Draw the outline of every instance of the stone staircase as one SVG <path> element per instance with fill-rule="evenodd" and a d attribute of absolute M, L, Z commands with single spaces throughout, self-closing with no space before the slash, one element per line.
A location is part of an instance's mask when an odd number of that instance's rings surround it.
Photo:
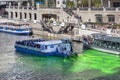
<path fill-rule="evenodd" d="M 71 16 L 74 15 L 74 11 L 73 13 L 72 9 L 63 8 L 63 12 L 64 11 L 69 15 Z"/>

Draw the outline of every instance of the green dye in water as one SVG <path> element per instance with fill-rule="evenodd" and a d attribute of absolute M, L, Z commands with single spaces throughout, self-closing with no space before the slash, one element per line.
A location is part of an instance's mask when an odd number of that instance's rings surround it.
<path fill-rule="evenodd" d="M 59 57 L 45 57 L 31 56 L 21 57 L 20 62 L 23 62 L 21 63 L 26 64 L 33 68 L 33 69 L 37 71 L 38 70 L 47 70 L 51 72 L 57 72 L 62 71 L 68 74 L 69 73 L 77 73 L 82 72 L 86 70 L 97 70 L 103 72 L 101 73 L 112 74 L 118 72 L 117 68 L 119 68 L 120 66 L 120 57 L 115 56 L 117 55 L 109 54 L 104 52 L 100 52 L 95 50 L 88 50 L 84 51 L 81 55 L 80 53 L 79 57 L 70 59 L 71 58 L 64 58 L 66 59 Z"/>

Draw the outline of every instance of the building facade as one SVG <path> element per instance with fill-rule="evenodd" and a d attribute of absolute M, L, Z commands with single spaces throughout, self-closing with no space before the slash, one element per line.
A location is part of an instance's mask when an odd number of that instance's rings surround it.
<path fill-rule="evenodd" d="M 43 19 L 44 18 L 55 18 L 57 20 L 62 21 L 64 20 L 65 22 L 68 18 L 69 16 L 69 19 L 75 19 L 75 17 L 73 16 L 77 15 L 81 17 L 81 21 L 84 22 L 89 22 L 106 23 L 115 23 L 120 24 L 120 10 L 119 6 L 120 2 L 119 0 L 99 0 L 103 3 L 101 3 L 102 7 L 81 7 L 77 7 L 77 9 L 71 10 L 74 14 L 72 16 L 70 15 L 65 11 L 61 8 L 65 8 L 66 6 L 66 2 L 68 1 L 64 0 L 29 0 L 31 1 L 27 0 L 28 3 L 25 4 L 27 4 L 26 8 L 25 6 L 20 7 L 20 5 L 16 6 L 10 5 L 6 9 L 8 16 L 9 19 L 14 19 L 25 20 L 25 19 L 33 21 L 35 20 L 39 21 Z M 75 2 L 76 6 L 78 6 L 77 4 L 79 3 Z M 15 0 L 18 1 L 20 4 L 19 0 Z M 22 2 L 21 2 L 22 4 L 24 3 Z M 94 0 L 90 0 L 92 1 Z M 92 3 L 91 1 L 90 3 Z M 29 2 L 29 6 L 28 4 Z M 88 5 L 90 6 L 90 4 Z M 52 5 L 53 4 L 55 5 Z M 33 7 L 34 6 L 36 7 Z M 46 8 L 43 8 L 44 7 Z"/>
<path fill-rule="evenodd" d="M 56 0 L 56 8 L 66 8 L 66 0 Z"/>

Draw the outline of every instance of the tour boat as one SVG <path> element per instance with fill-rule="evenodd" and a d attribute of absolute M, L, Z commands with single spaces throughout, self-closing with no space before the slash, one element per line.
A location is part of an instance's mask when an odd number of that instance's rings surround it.
<path fill-rule="evenodd" d="M 110 53 L 116 54 L 120 54 L 120 37 L 114 37 L 111 35 L 106 34 L 96 33 L 97 34 L 92 34 L 92 38 L 90 37 L 84 37 L 83 40 L 84 47 L 87 47 L 88 49 L 88 47 L 96 50 L 105 52 Z"/>
<path fill-rule="evenodd" d="M 30 54 L 34 54 L 42 56 L 57 56 L 68 57 L 74 54 L 75 54 L 77 53 L 73 53 L 73 51 L 71 41 L 67 40 L 51 40 L 37 39 L 31 39 L 33 40 L 28 40 L 16 41 L 15 46 L 17 52 L 26 53 Z"/>
<path fill-rule="evenodd" d="M 0 23 L 0 32 L 10 33 L 10 34 L 23 35 L 31 35 L 32 33 L 32 28 L 28 26 L 30 25 L 28 24 L 17 24 L 9 22 L 7 23 Z"/>

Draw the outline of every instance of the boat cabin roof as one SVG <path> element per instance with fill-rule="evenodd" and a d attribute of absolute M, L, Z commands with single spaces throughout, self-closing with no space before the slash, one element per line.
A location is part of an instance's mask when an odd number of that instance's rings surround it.
<path fill-rule="evenodd" d="M 51 40 L 47 41 L 37 42 L 33 42 L 36 44 L 45 45 L 53 45 L 62 43 L 62 40 Z"/>
<path fill-rule="evenodd" d="M 99 34 L 91 34 L 94 35 L 94 39 L 102 40 L 107 41 L 115 42 L 120 43 L 120 37 L 115 37 L 105 34 L 101 34 L 97 33 Z"/>

